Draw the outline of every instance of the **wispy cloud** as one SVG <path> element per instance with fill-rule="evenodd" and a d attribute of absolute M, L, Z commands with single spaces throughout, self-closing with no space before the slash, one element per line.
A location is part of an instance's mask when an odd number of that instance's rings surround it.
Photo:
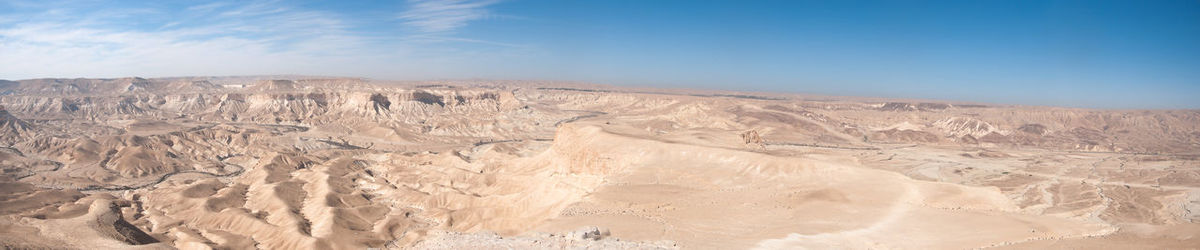
<path fill-rule="evenodd" d="M 104 9 L 91 11 L 72 9 L 51 9 L 47 11 L 65 14 L 36 17 L 30 16 L 28 21 L 0 28 L 0 65 L 6 79 L 14 75 L 48 76 L 168 75 L 179 74 L 254 74 L 247 69 L 261 70 L 270 73 L 291 69 L 302 70 L 321 68 L 306 62 L 338 60 L 322 57 L 327 50 L 351 52 L 367 41 L 351 33 L 335 14 L 316 11 L 291 9 L 287 7 L 256 3 L 227 10 L 228 16 L 220 18 L 202 16 L 191 19 L 182 17 L 172 25 L 158 25 L 151 29 L 141 29 L 131 15 L 137 14 L 137 18 L 154 19 L 154 15 L 174 15 L 151 10 Z M 222 9 L 221 5 L 207 5 L 208 9 Z"/>
<path fill-rule="evenodd" d="M 494 1 L 430 1 L 414 2 L 403 19 L 390 22 L 418 26 L 419 32 L 363 28 L 364 23 L 375 23 L 381 20 L 359 20 L 350 14 L 303 8 L 276 1 L 256 1 L 247 3 L 220 2 L 171 8 L 127 8 L 79 5 L 42 5 L 20 13 L 0 14 L 0 79 L 17 79 L 39 77 L 89 77 L 266 74 L 288 73 L 390 77 L 418 70 L 422 60 L 431 60 L 427 54 L 414 55 L 415 51 L 444 51 L 438 43 L 469 43 L 502 48 L 516 48 L 520 45 L 461 38 L 418 38 L 439 36 L 488 15 L 484 8 Z M 415 66 L 407 71 L 395 69 Z M 456 58 L 455 54 L 443 58 Z"/>
<path fill-rule="evenodd" d="M 406 25 L 414 28 L 422 32 L 433 33 L 449 32 L 467 25 L 471 21 L 487 18 L 491 14 L 485 7 L 500 2 L 495 0 L 408 0 L 410 6 L 408 10 L 402 12 L 399 17 Z"/>
<path fill-rule="evenodd" d="M 482 44 L 514 48 L 527 48 L 530 46 L 519 44 L 508 43 L 474 39 L 443 36 L 429 35 L 413 35 L 415 36 L 410 36 L 405 40 L 423 43 L 436 43 L 443 42 L 466 43 Z"/>
<path fill-rule="evenodd" d="M 230 5 L 226 2 L 214 2 L 210 3 L 203 4 L 190 6 L 186 8 L 187 11 L 204 12 L 209 12 L 215 9 Z"/>

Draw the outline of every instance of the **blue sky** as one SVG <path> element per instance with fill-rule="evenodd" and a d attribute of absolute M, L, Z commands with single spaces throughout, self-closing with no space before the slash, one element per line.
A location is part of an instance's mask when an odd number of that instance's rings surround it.
<path fill-rule="evenodd" d="M 462 1 L 30 1 L 0 1 L 0 80 L 52 77 L 90 77 L 297 74 L 351 76 L 403 80 L 475 78 L 567 80 L 622 85 L 702 88 L 860 96 L 923 98 L 1017 104 L 1112 108 L 1200 108 L 1200 1 L 606 1 L 467 0 Z"/>

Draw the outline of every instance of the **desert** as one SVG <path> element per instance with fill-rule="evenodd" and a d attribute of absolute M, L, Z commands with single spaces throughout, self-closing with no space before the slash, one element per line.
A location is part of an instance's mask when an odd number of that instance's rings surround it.
<path fill-rule="evenodd" d="M 1200 0 L 1112 1 L 905 1 L 883 0 L 830 1 L 396 0 L 177 0 L 155 1 L 71 0 L 0 0 L 0 249 L 549 249 L 1200 249 L 1200 24 Z"/>
<path fill-rule="evenodd" d="M 162 78 L 42 79 L 1 82 L 0 163 L 4 173 L 0 180 L 0 244 L 7 248 L 353 249 L 374 248 L 453 249 L 549 249 L 572 248 L 637 249 L 746 249 L 845 248 L 870 249 L 1059 248 L 1190 248 L 1200 245 L 1200 163 L 1200 112 L 1193 110 L 1108 110 L 710 90 L 637 88 L 550 81 L 403 81 L 295 76 Z"/>

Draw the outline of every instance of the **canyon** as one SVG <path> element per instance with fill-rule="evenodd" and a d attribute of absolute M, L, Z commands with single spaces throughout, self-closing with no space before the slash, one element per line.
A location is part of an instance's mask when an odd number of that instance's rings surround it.
<path fill-rule="evenodd" d="M 1103 110 L 858 97 L 833 97 L 798 94 L 624 87 L 552 81 L 403 81 L 297 76 L 208 77 L 0 80 L 0 246 L 7 248 L 355 249 L 372 248 L 452 249 L 531 249 L 592 248 L 615 249 L 813 249 L 1112 248 L 1195 248 L 1200 240 L 1200 110 Z"/>

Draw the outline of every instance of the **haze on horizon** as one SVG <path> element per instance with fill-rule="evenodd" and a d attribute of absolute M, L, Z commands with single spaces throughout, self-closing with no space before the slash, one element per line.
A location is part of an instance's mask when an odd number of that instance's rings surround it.
<path fill-rule="evenodd" d="M 680 87 L 884 97 L 923 98 L 1002 103 L 1103 108 L 1200 108 L 1200 6 L 1200 1 L 931 1 L 918 3 L 895 1 L 776 1 L 750 2 L 634 1 L 591 1 L 587 2 L 463 0 L 323 2 L 309 1 L 176 1 L 149 3 L 134 1 L 13 1 L 0 1 L 0 79 L 99 77 L 299 74 L 352 76 L 402 80 L 459 78 L 566 80 L 630 86 Z"/>

